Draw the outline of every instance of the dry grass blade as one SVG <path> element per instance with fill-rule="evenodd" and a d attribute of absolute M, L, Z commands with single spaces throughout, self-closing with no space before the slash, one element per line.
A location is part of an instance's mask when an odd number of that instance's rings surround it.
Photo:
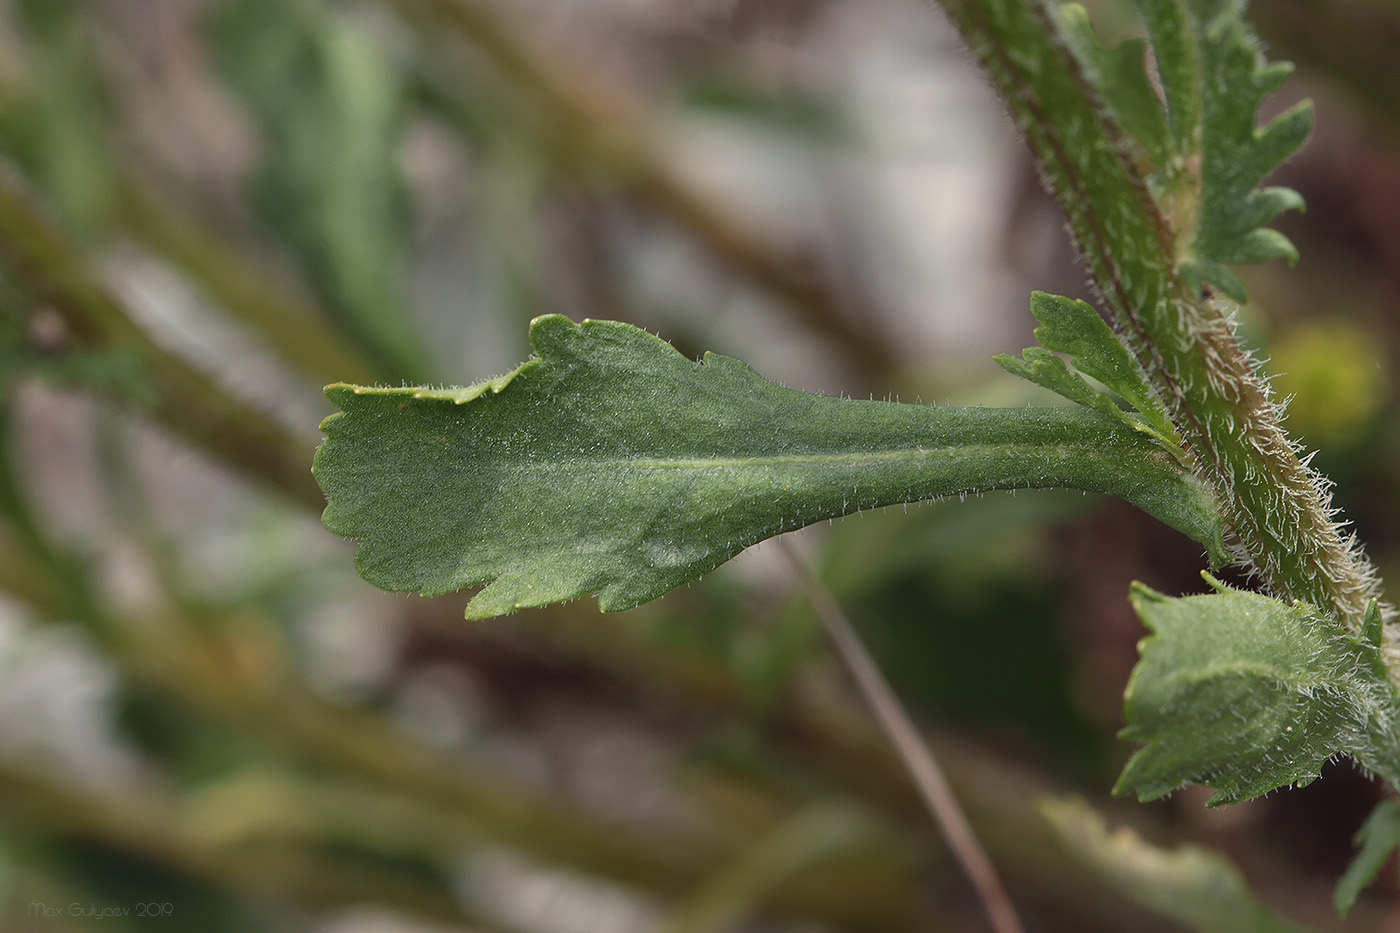
<path fill-rule="evenodd" d="M 909 715 L 889 685 L 835 599 L 788 540 L 780 537 L 776 542 L 799 579 L 805 593 L 861 693 L 887 734 L 908 770 L 947 844 L 979 894 L 992 926 L 999 933 L 1021 933 L 1023 927 L 995 869 L 958 804 L 939 765 Z"/>

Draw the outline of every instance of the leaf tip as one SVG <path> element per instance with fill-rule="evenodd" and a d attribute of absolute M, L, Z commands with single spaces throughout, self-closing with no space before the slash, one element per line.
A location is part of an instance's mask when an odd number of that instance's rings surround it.
<path fill-rule="evenodd" d="M 1130 585 L 1129 600 L 1148 602 L 1162 602 L 1170 598 L 1140 581 L 1135 580 Z"/>
<path fill-rule="evenodd" d="M 343 382 L 337 382 L 324 386 L 323 391 L 328 400 L 340 407 L 344 407 L 344 401 L 360 393 L 363 387 Z"/>
<path fill-rule="evenodd" d="M 1224 594 L 1232 591 L 1232 587 L 1215 577 L 1211 572 L 1203 570 L 1200 574 L 1203 580 L 1217 593 Z"/>
<path fill-rule="evenodd" d="M 1361 632 L 1363 641 L 1376 650 L 1381 648 L 1384 626 L 1383 615 L 1379 603 L 1376 599 L 1372 599 L 1369 604 L 1365 615 Z"/>
<path fill-rule="evenodd" d="M 529 327 L 529 341 L 537 356 L 543 357 L 563 348 L 562 344 L 570 338 L 580 335 L 587 326 L 596 326 L 597 322 L 576 323 L 563 314 L 552 313 L 532 318 Z"/>

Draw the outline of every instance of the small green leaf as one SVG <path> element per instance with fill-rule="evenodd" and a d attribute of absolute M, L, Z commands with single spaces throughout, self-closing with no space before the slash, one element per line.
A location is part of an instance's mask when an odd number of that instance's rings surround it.
<path fill-rule="evenodd" d="M 1378 601 L 1373 599 L 1370 603 L 1363 623 L 1362 634 L 1362 641 L 1379 651 L 1382 645 L 1384 625 L 1383 613 L 1380 608 Z"/>
<path fill-rule="evenodd" d="M 1310 104 L 1299 104 L 1261 128 L 1256 125 L 1263 99 L 1277 90 L 1292 69 L 1287 63 L 1265 63 L 1259 43 L 1244 21 L 1244 0 L 1137 0 L 1148 30 L 1160 94 L 1147 74 L 1148 45 L 1134 37 L 1109 48 L 1096 35 L 1083 8 L 1071 3 L 1060 9 L 1060 22 L 1065 38 L 1110 112 L 1141 147 L 1150 163 L 1142 174 L 1149 179 L 1152 195 L 1180 241 L 1175 248 L 1177 265 L 1200 284 L 1211 284 L 1239 302 L 1247 299 L 1242 281 L 1226 267 L 1280 258 L 1296 262 L 1297 252 L 1286 236 L 1263 227 L 1283 211 L 1303 209 L 1302 197 L 1287 188 L 1260 188 L 1261 181 L 1302 146 L 1311 128 Z"/>
<path fill-rule="evenodd" d="M 1045 349 L 1027 348 L 1021 360 L 1003 354 L 994 358 L 1007 370 L 1090 408 L 1120 419 L 1135 429 L 1151 434 L 1173 451 L 1179 448 L 1179 439 L 1166 414 L 1129 352 L 1092 306 L 1085 302 L 1034 291 L 1031 302 L 1032 313 L 1042 324 L 1033 333 Z M 1069 354 L 1077 368 L 1114 391 L 1142 415 L 1142 421 L 1124 412 L 1109 395 L 1093 388 L 1080 376 L 1070 371 L 1064 361 L 1046 350 Z"/>
<path fill-rule="evenodd" d="M 1195 23 L 1184 0 L 1138 0 L 1138 5 L 1147 28 L 1157 74 L 1165 100 L 1166 110 L 1177 155 L 1194 150 L 1198 144 L 1201 102 L 1198 77 L 1200 68 Z"/>
<path fill-rule="evenodd" d="M 1076 2 L 1058 8 L 1065 34 L 1082 61 L 1093 69 L 1092 79 L 1124 126 L 1144 147 L 1155 165 L 1164 166 L 1172 159 L 1174 147 L 1163 104 L 1147 74 L 1147 42 L 1137 38 L 1126 40 L 1111 48 L 1105 45 L 1094 31 L 1085 8 Z"/>
<path fill-rule="evenodd" d="M 1076 403 L 1117 418 L 1122 411 L 1107 394 L 1094 389 L 1087 381 L 1071 370 L 1062 358 L 1041 347 L 1031 347 L 1023 350 L 1021 359 L 1004 353 L 996 355 L 993 359 L 1009 372 L 1050 390 Z"/>
<path fill-rule="evenodd" d="M 1384 800 L 1377 805 L 1355 836 L 1353 842 L 1361 849 L 1338 883 L 1334 896 L 1334 905 L 1340 915 L 1345 916 L 1354 904 L 1361 891 L 1371 884 L 1384 866 L 1390 855 L 1400 844 L 1400 801 L 1392 798 Z"/>
<path fill-rule="evenodd" d="M 1120 736 L 1146 745 L 1129 760 L 1114 790 L 1120 795 L 1134 790 L 1142 800 L 1156 799 L 1189 782 L 1219 788 L 1209 806 L 1238 802 L 1284 786 L 1311 782 L 1327 760 L 1345 752 L 1368 760 L 1369 735 L 1393 719 L 1394 691 L 1369 663 L 1374 651 L 1302 604 L 1288 605 L 1269 597 L 1217 585 L 1217 594 L 1172 599 L 1136 583 L 1130 601 L 1152 635 L 1141 642 L 1141 659 L 1131 678 L 1124 701 L 1128 724 Z"/>
<path fill-rule="evenodd" d="M 438 594 L 489 582 L 467 609 L 476 618 L 596 593 L 603 610 L 629 609 L 699 577 L 755 542 L 824 519 L 905 501 L 999 488 L 1064 487 L 1118 495 L 1206 544 L 1213 556 L 1223 552 L 1213 498 L 1154 440 L 1100 414 L 1070 409 L 960 409 L 836 399 L 779 388 L 737 360 L 712 354 L 694 363 L 645 331 L 617 322 L 572 322 L 558 315 L 536 319 L 530 335 L 538 356 L 504 377 L 462 389 L 328 387 L 327 394 L 342 410 L 322 423 L 326 439 L 312 467 L 328 498 L 324 524 L 339 534 L 363 539 L 357 562 L 363 577 L 384 588 Z"/>
<path fill-rule="evenodd" d="M 1251 263 L 1277 258 L 1296 261 L 1296 250 L 1283 234 L 1259 229 L 1284 210 L 1301 209 L 1303 200 L 1294 192 L 1278 188 L 1258 189 L 1264 178 L 1300 148 L 1311 130 L 1311 105 L 1306 102 L 1296 105 L 1260 129 L 1256 124 L 1263 99 L 1276 91 L 1293 68 L 1285 63 L 1266 64 L 1258 42 L 1243 20 L 1244 0 L 1189 0 L 1198 20 L 1201 101 L 1200 162 L 1200 213 L 1190 252 L 1195 261 L 1223 265 Z M 1245 292 L 1234 277 L 1212 276 L 1208 279 L 1236 300 L 1246 300 Z M 1207 264 L 1201 271 L 1208 276 L 1213 270 Z"/>
<path fill-rule="evenodd" d="M 1254 897 L 1239 870 L 1223 856 L 1192 844 L 1168 850 L 1151 844 L 1130 829 L 1109 830 L 1102 816 L 1080 799 L 1043 800 L 1039 808 L 1070 852 L 1087 863 L 1108 883 L 1148 909 L 1202 933 L 1299 933 L 1304 929 L 1278 917 L 1263 908 Z"/>

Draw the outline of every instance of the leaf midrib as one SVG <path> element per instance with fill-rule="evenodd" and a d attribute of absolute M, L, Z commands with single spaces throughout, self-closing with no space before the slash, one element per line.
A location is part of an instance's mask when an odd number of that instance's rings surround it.
<path fill-rule="evenodd" d="M 840 463 L 855 465 L 902 460 L 1001 458 L 1018 456 L 1023 459 L 1057 460 L 1126 458 L 1135 455 L 1144 459 L 1166 455 L 1150 450 L 1087 450 L 1081 445 L 998 444 L 994 445 L 961 445 L 945 448 L 908 448 L 838 453 L 774 454 L 738 457 L 678 457 L 672 458 L 571 456 L 538 461 L 510 460 L 511 467 L 541 472 L 579 468 L 629 467 L 655 469 L 706 469 Z"/>

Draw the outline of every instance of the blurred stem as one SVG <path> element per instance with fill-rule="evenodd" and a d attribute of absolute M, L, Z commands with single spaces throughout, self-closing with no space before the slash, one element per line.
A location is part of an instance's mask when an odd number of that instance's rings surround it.
<path fill-rule="evenodd" d="M 94 796 L 7 766 L 0 766 L 0 795 L 7 811 L 44 826 L 47 832 L 109 846 L 224 889 L 329 908 L 369 902 L 409 912 L 418 917 L 445 922 L 472 922 L 474 929 L 490 930 L 466 912 L 444 888 L 399 874 L 387 874 L 383 865 L 360 864 L 294 844 L 227 846 L 205 842 L 182 826 L 174 801 L 128 793 Z"/>
<path fill-rule="evenodd" d="M 261 710 L 250 710 L 241 676 L 210 673 L 179 686 L 182 692 L 214 686 L 204 697 L 205 703 L 231 717 L 252 715 L 257 731 L 279 736 L 287 747 L 325 764 L 373 779 L 414 797 L 468 815 L 493 837 L 540 858 L 563 863 L 669 896 L 681 895 L 732 858 L 703 837 L 652 839 L 596 820 L 543 795 L 523 790 L 518 785 L 473 773 L 460 759 L 449 759 L 407 739 L 377 717 L 332 707 L 286 689 L 271 697 Z M 796 879 L 773 904 L 785 913 L 848 924 L 860 922 L 859 930 L 902 930 L 917 919 L 908 916 L 906 906 L 853 885 L 819 887 Z M 154 666 L 166 671 L 183 659 L 146 657 Z M 224 683 L 213 683 L 211 675 L 222 676 Z"/>
<path fill-rule="evenodd" d="M 1001 933 L 1022 933 L 1023 928 L 1001 880 L 967 820 L 929 746 L 870 655 L 844 612 L 787 538 L 779 537 L 777 542 L 856 685 L 901 758 L 919 790 L 942 835 L 980 897 L 993 929 Z"/>
<path fill-rule="evenodd" d="M 669 920 L 659 933 L 725 933 L 736 928 L 752 910 L 785 880 L 870 841 L 872 826 L 855 812 L 818 804 L 798 812 L 758 839 L 731 864 L 725 867 L 698 889 Z"/>
<path fill-rule="evenodd" d="M 421 30 L 429 35 L 445 28 L 482 51 L 504 75 L 531 93 L 551 125 L 553 141 L 573 163 L 603 177 L 614 178 L 632 188 L 673 219 L 724 266 L 776 298 L 808 327 L 824 335 L 868 373 L 888 371 L 898 360 L 891 342 L 879 333 L 877 315 L 851 295 L 845 295 L 816 265 L 775 245 L 773 236 L 757 229 L 722 207 L 723 199 L 688 180 L 652 138 L 641 102 L 564 60 L 557 49 L 546 50 L 492 4 L 476 0 L 384 0 L 399 9 Z"/>
<path fill-rule="evenodd" d="M 103 175 L 110 188 L 110 203 L 127 231 L 165 259 L 180 267 L 229 313 L 251 329 L 287 363 L 323 384 L 340 381 L 371 385 L 385 375 L 326 323 L 324 309 L 294 298 L 268 282 L 268 275 L 234 244 L 194 218 L 133 173 L 114 166 Z M 0 126 L 23 112 L 26 99 L 25 86 L 0 70 Z M 116 157 L 109 154 L 105 162 L 115 163 Z"/>
<path fill-rule="evenodd" d="M 14 536 L 13 545 L 0 552 L 0 589 L 8 590 L 26 602 L 50 606 L 56 611 L 92 620 L 92 634 L 108 646 L 115 635 L 105 623 L 85 562 L 55 546 L 41 526 L 13 463 L 14 449 L 12 442 L 14 405 L 0 406 L 0 515 L 5 521 L 0 528 Z"/>
<path fill-rule="evenodd" d="M 9 168 L 0 164 L 0 261 L 36 298 L 49 304 L 60 316 L 71 338 L 83 349 L 124 350 L 135 353 L 153 390 L 149 414 L 192 444 L 238 472 L 319 509 L 325 501 L 309 470 L 308 444 L 281 428 L 271 417 L 234 398 L 226 389 L 155 343 L 129 316 L 120 302 L 94 276 L 79 251 L 40 210 Z"/>
<path fill-rule="evenodd" d="M 294 300 L 283 291 L 268 284 L 265 274 L 228 242 L 178 209 L 153 189 L 127 177 L 115 183 L 115 198 L 120 216 L 126 227 L 155 252 L 181 267 L 232 315 L 253 330 L 288 364 L 324 384 L 341 381 L 372 385 L 385 375 L 325 324 L 321 311 L 314 306 Z"/>
<path fill-rule="evenodd" d="M 236 627 L 186 624 L 181 618 L 120 619 L 105 613 L 85 623 L 119 635 L 105 640 L 112 657 L 132 680 L 169 695 L 183 707 L 194 706 L 262 742 L 270 741 L 283 752 L 337 772 L 357 775 L 425 804 L 465 816 L 493 838 L 541 859 L 568 864 L 588 873 L 608 877 L 670 897 L 679 897 L 732 861 L 733 853 L 709 836 L 653 838 L 610 825 L 511 781 L 474 772 L 464 760 L 437 753 L 407 738 L 376 715 L 331 706 L 299 690 L 239 635 Z M 781 913 L 829 922 L 850 930 L 897 931 L 926 927 L 917 891 L 901 878 L 870 888 L 862 878 L 809 880 L 798 876 L 773 895 L 770 904 Z M 11 559 L 0 538 L 0 587 L 13 582 L 3 568 L 25 565 Z M 18 586 L 10 592 L 20 598 L 52 599 L 52 592 Z M 66 610 L 63 604 L 39 603 L 34 608 L 49 618 Z"/>
<path fill-rule="evenodd" d="M 1064 859 L 1063 848 L 1031 801 L 1057 791 L 1045 778 L 1029 771 L 1024 763 L 999 759 L 953 735 L 942 732 L 937 736 L 956 795 L 966 808 L 980 838 L 1023 897 L 1050 913 L 1075 914 L 1089 929 L 1114 930 L 1142 928 L 1142 913 L 1080 865 Z M 676 714 L 756 724 L 742 688 L 723 666 L 655 642 L 641 642 L 631 632 L 624 619 L 569 605 L 522 613 L 519 621 L 561 654 L 608 673 L 634 692 L 639 702 L 676 710 Z M 926 822 L 926 807 L 894 750 L 864 711 L 824 689 L 808 688 L 800 681 L 788 690 L 762 729 L 765 744 L 779 754 L 802 762 L 878 808 L 895 826 L 922 827 Z M 461 602 L 439 599 L 442 632 L 468 637 L 460 622 Z M 1122 822 L 1140 824 L 1147 817 L 1139 807 L 1118 814 Z M 486 647 L 468 639 L 462 650 L 480 654 Z"/>

